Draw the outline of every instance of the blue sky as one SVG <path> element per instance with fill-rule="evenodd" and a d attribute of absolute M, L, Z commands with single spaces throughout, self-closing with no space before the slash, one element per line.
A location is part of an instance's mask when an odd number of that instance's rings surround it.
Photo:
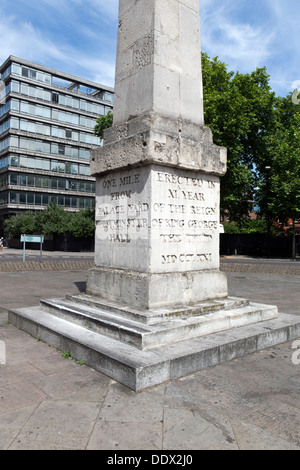
<path fill-rule="evenodd" d="M 10 55 L 13 55 L 114 87 L 114 74 L 118 17 L 118 0 L 0 0 L 0 64 Z M 292 91 L 292 84 L 300 79 L 300 58 L 299 35 L 300 13 L 299 0 L 200 0 L 202 50 L 208 53 L 211 58 L 217 56 L 228 65 L 228 69 L 245 73 L 251 72 L 257 67 L 266 66 L 271 79 L 270 84 L 277 95 L 285 96 Z"/>

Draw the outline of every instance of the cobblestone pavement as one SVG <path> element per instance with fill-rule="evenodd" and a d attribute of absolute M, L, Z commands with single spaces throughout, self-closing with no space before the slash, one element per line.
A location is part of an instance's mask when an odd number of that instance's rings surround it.
<path fill-rule="evenodd" d="M 6 248 L 0 254 L 0 272 L 38 271 L 53 271 L 88 270 L 94 266 L 94 253 L 88 253 L 44 252 L 40 260 L 39 250 L 28 250 L 26 253 L 25 262 L 22 261 L 22 250 L 15 250 Z M 277 274 L 300 275 L 300 261 L 282 260 L 256 259 L 244 257 L 231 257 L 221 257 L 221 270 L 225 272 L 247 272 L 272 274 Z"/>

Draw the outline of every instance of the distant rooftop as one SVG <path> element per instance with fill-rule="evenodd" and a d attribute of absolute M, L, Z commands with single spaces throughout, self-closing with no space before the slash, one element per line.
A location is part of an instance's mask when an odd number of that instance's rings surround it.
<path fill-rule="evenodd" d="M 44 72 L 52 76 L 52 82 L 51 84 L 71 91 L 80 92 L 95 97 L 99 94 L 99 89 L 114 94 L 114 89 L 105 85 L 100 84 L 86 79 L 53 69 L 12 55 L 0 66 L 0 74 L 2 74 L 11 63 L 16 63 L 28 68 Z"/>

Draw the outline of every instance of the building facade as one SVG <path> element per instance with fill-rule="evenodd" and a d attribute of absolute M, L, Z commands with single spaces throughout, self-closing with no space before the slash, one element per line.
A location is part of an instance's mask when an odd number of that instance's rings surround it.
<path fill-rule="evenodd" d="M 3 231 L 3 221 L 5 217 L 26 210 L 43 210 L 49 203 L 54 202 L 68 210 L 76 211 L 94 207 L 95 179 L 91 177 L 89 164 L 91 147 L 101 145 L 99 137 L 94 135 L 94 126 L 99 115 L 106 115 L 113 107 L 113 89 L 108 87 L 15 57 L 11 55 L 0 67 L 2 90 L 0 104 L 0 231 Z"/>

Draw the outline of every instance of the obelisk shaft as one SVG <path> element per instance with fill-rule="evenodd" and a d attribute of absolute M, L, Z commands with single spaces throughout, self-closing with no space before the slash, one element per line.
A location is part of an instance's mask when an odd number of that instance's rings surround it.
<path fill-rule="evenodd" d="M 199 0 L 119 0 L 119 23 L 115 86 L 114 125 L 118 124 L 152 111 L 167 116 L 186 119 L 198 124 L 203 124 L 203 106 L 201 58 Z"/>

